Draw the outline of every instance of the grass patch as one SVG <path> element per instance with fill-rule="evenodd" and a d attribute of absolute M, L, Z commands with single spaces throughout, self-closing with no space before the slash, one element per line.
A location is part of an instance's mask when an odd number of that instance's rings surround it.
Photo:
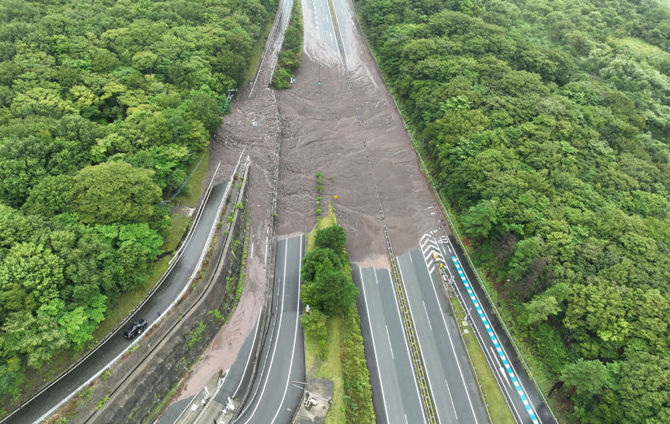
<path fill-rule="evenodd" d="M 321 358 L 322 351 L 319 334 L 324 334 L 319 330 L 313 328 L 305 333 L 305 359 L 308 378 L 324 378 L 333 381 L 334 386 L 331 406 L 324 423 L 374 422 L 375 420 L 369 376 L 360 327 L 360 319 L 355 305 L 341 315 L 328 316 L 326 323 L 327 333 L 325 343 L 326 358 Z M 314 229 L 306 237 L 307 250 L 315 248 L 316 232 L 338 224 L 333 209 L 329 203 L 327 216 L 318 220 Z M 348 254 L 342 248 L 343 262 L 341 271 L 348 276 L 351 285 L 351 271 Z"/>
<path fill-rule="evenodd" d="M 305 333 L 305 352 L 306 374 L 308 379 L 313 378 L 325 378 L 334 382 L 332 402 L 328 413 L 325 420 L 325 424 L 342 424 L 346 423 L 345 407 L 344 402 L 344 380 L 340 356 L 340 317 L 331 317 L 326 321 L 328 336 L 326 342 L 326 357 L 324 361 L 319 358 L 320 347 L 317 337 L 311 336 Z"/>
<path fill-rule="evenodd" d="M 251 54 L 251 58 L 247 72 L 245 76 L 245 85 L 254 78 L 258 67 L 260 63 L 263 51 L 269 34 L 273 24 L 273 20 L 269 20 L 264 26 L 261 31 L 260 35 L 253 47 Z"/>
<path fill-rule="evenodd" d="M 333 225 L 337 225 L 337 220 L 334 209 L 329 202 L 328 209 L 328 214 L 324 217 L 318 220 L 314 230 L 306 234 L 306 251 L 308 251 L 314 247 L 316 232 L 318 230 L 326 228 Z"/>
<path fill-rule="evenodd" d="M 493 422 L 497 424 L 516 424 L 513 415 L 506 402 L 494 376 L 492 371 L 470 326 L 463 327 L 462 322 L 465 316 L 464 312 L 458 300 L 452 298 L 451 302 L 461 331 L 466 327 L 469 333 L 463 335 L 468 352 L 476 374 L 481 386 L 485 403 Z"/>
<path fill-rule="evenodd" d="M 164 252 L 171 252 L 175 251 L 185 232 L 189 224 L 191 217 L 185 215 L 180 213 L 176 213 L 171 216 L 171 224 L 167 236 L 165 240 L 162 248 Z"/>
<path fill-rule="evenodd" d="M 210 155 L 208 150 L 204 158 L 183 190 L 175 199 L 176 204 L 189 207 L 195 207 L 198 203 L 202 194 L 203 188 L 203 182 L 207 172 Z M 187 172 L 189 176 L 198 163 L 199 158 L 190 166 Z"/>

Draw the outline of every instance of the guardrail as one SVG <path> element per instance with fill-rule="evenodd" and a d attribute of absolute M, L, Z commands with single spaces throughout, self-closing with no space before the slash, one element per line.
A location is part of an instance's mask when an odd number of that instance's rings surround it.
<path fill-rule="evenodd" d="M 451 216 L 438 191 L 435 189 L 434 182 L 423 157 L 420 150 L 412 146 L 417 156 L 422 172 L 428 183 L 435 198 L 448 222 L 449 226 L 465 257 L 471 269 L 473 270 L 479 285 L 484 292 L 498 320 L 503 328 L 508 339 L 512 345 L 518 358 L 520 359 L 529 377 L 532 381 L 544 403 L 549 411 L 555 423 L 559 422 L 550 404 L 544 395 L 531 370 L 521 352 L 494 301 L 487 288 L 487 287 L 474 264 Z M 407 124 L 395 98 L 392 97 L 397 110 L 403 122 L 405 128 L 413 139 L 410 129 Z"/>
<path fill-rule="evenodd" d="M 505 322 L 496 306 L 488 290 L 476 268 L 448 211 L 434 185 L 434 182 L 419 148 L 416 148 L 413 143 L 414 137 L 410 128 L 407 124 L 404 115 L 393 94 L 391 86 L 387 82 L 387 80 L 379 65 L 379 61 L 370 47 L 369 39 L 356 20 L 356 26 L 360 34 L 365 38 L 367 50 L 375 62 L 385 86 L 389 89 L 390 98 L 393 100 L 394 104 L 405 129 L 412 140 L 412 148 L 416 153 L 422 172 L 430 187 L 443 212 L 446 217 L 458 243 L 461 247 L 468 263 L 476 275 L 479 285 L 483 290 L 485 294 L 504 330 L 507 337 L 512 344 L 517 355 L 520 359 L 529 377 L 533 382 L 538 392 L 549 411 L 555 423 L 559 423 L 552 408 L 538 384 Z"/>
<path fill-rule="evenodd" d="M 223 244 L 223 248 L 212 273 L 209 278 L 206 286 L 194 301 L 184 312 L 181 318 L 168 329 L 165 333 L 143 357 L 147 358 L 163 345 L 186 320 L 198 307 L 206 298 L 208 293 L 210 292 L 221 270 L 222 263 L 221 259 L 225 257 L 225 253 L 230 245 L 232 234 L 229 230 L 233 228 L 240 212 L 233 206 L 234 220 L 228 224 L 223 234 L 227 234 Z M 185 288 L 189 287 L 192 280 L 199 274 L 202 261 L 209 250 L 213 235 L 216 232 L 218 219 L 221 219 L 221 214 L 223 207 L 227 203 L 227 198 L 231 191 L 234 182 L 241 169 L 242 176 L 247 174 L 249 167 L 248 161 L 240 168 L 241 161 L 244 152 L 242 152 L 228 184 L 217 213 L 217 219 L 213 226 L 202 254 L 198 265 L 194 270 L 189 281 Z M 136 364 L 119 383 L 115 389 L 108 396 L 110 399 L 118 393 L 120 388 L 131 378 L 136 370 L 146 362 L 140 359 Z M 93 411 L 93 414 L 84 420 L 85 423 L 91 422 L 104 411 L 105 408 Z M 125 354 L 126 350 L 118 356 L 103 369 L 99 371 L 93 379 L 109 368 L 121 357 Z M 175 305 L 184 292 L 179 295 L 166 310 L 166 313 Z M 243 197 L 244 191 L 241 189 L 236 200 L 239 201 Z M 132 344 L 139 342 L 140 338 L 137 338 Z"/>
<path fill-rule="evenodd" d="M 412 359 L 413 367 L 415 371 L 424 408 L 428 422 L 438 424 L 439 422 L 436 410 L 435 405 L 429 385 L 417 336 L 404 287 L 395 256 L 391 247 L 386 226 L 385 224 L 385 235 L 387 239 L 387 246 L 391 263 L 391 273 L 397 298 L 401 313 L 404 328 Z"/>
<path fill-rule="evenodd" d="M 212 190 L 214 178 L 218 171 L 220 164 L 219 163 L 206 190 L 205 191 L 197 208 L 192 222 L 185 237 L 183 238 L 169 263 L 168 268 L 153 288 L 147 295 L 143 301 L 127 314 L 123 320 L 103 338 L 99 341 L 93 349 L 61 373 L 47 385 L 34 395 L 24 402 L 7 416 L 0 420 L 0 424 L 5 422 L 54 385 L 56 384 L 97 351 L 115 334 L 129 322 L 132 317 L 151 297 L 161 286 L 174 267 L 179 258 L 182 256 L 184 248 L 192 238 L 194 229 L 199 221 L 204 209 L 204 206 Z M 73 393 L 56 406 L 58 407 L 71 398 L 75 394 Z"/>
<path fill-rule="evenodd" d="M 279 168 L 280 150 L 279 139 L 281 132 L 279 121 L 277 121 L 277 135 L 275 151 L 273 176 L 272 179 L 273 185 L 271 207 L 271 223 L 268 229 L 268 252 L 267 256 L 268 260 L 266 266 L 267 286 L 266 297 L 260 317 L 262 329 L 256 333 L 257 340 L 262 340 L 262 342 L 257 344 L 255 352 L 250 352 L 250 356 L 257 357 L 252 368 L 248 386 L 244 393 L 239 400 L 239 404 L 235 412 L 229 422 L 234 422 L 239 416 L 243 410 L 242 406 L 246 404 L 251 393 L 256 375 L 258 371 L 259 359 L 266 341 L 268 328 L 270 323 L 274 288 L 275 252 L 275 244 L 276 235 L 275 230 L 277 218 L 277 206 L 279 175 Z"/>
<path fill-rule="evenodd" d="M 411 354 L 413 367 L 415 372 L 426 417 L 431 424 L 438 424 L 437 412 L 431 390 L 429 386 L 422 355 L 404 287 L 393 249 L 388 228 L 386 224 L 384 211 L 379 188 L 372 171 L 374 167 L 369 152 L 366 134 L 363 130 L 363 146 L 372 181 L 374 185 L 380 218 L 383 226 L 386 245 L 391 265 L 391 274 L 395 292 L 397 296 L 404 328 Z M 360 128 L 364 130 L 364 126 L 360 116 L 358 104 L 353 92 L 353 87 L 346 62 L 346 57 L 332 0 L 328 0 L 329 7 L 339 49 L 342 59 L 349 92 L 354 102 L 356 117 Z"/>

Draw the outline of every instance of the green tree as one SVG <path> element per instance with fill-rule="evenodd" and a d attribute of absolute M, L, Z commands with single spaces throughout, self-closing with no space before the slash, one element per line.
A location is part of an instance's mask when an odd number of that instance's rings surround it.
<path fill-rule="evenodd" d="M 28 366 L 36 369 L 41 367 L 43 363 L 52 358 L 55 353 L 61 349 L 66 348 L 69 344 L 58 323 L 65 311 L 65 306 L 62 300 L 56 298 L 42 305 L 38 310 L 36 316 L 26 311 L 16 312 L 10 315 L 2 328 L 5 334 L 6 345 L 9 349 L 9 353 L 19 354 L 26 358 Z"/>
<path fill-rule="evenodd" d="M 358 294 L 358 290 L 353 284 L 348 276 L 343 271 L 326 268 L 317 272 L 313 285 L 314 289 L 314 294 L 316 302 L 313 306 L 325 313 L 327 315 L 342 315 L 347 313 L 349 309 L 355 306 L 356 298 Z"/>
<path fill-rule="evenodd" d="M 569 386 L 574 387 L 577 395 L 589 397 L 599 394 L 606 385 L 610 377 L 606 366 L 601 362 L 597 360 L 586 361 L 580 358 L 578 361 L 565 367 L 561 376 L 561 380 Z"/>
<path fill-rule="evenodd" d="M 470 208 L 461 218 L 464 233 L 470 237 L 487 237 L 491 232 L 497 222 L 497 208 L 495 200 L 483 200 Z"/>
<path fill-rule="evenodd" d="M 47 175 L 42 178 L 31 190 L 22 208 L 27 214 L 37 214 L 49 217 L 62 213 L 68 210 L 75 193 L 74 190 L 74 180 L 72 176 L 68 175 L 61 175 L 53 176 Z"/>
<path fill-rule="evenodd" d="M 540 255 L 540 241 L 535 237 L 531 238 L 525 239 L 518 242 L 515 248 L 514 253 L 508 265 L 508 277 L 515 280 L 520 278 L 527 269 Z"/>
<path fill-rule="evenodd" d="M 320 248 L 328 248 L 338 253 L 343 251 L 346 241 L 346 235 L 343 228 L 338 225 L 333 225 L 317 231 L 315 239 L 315 245 Z"/>
<path fill-rule="evenodd" d="M 63 261 L 43 246 L 28 242 L 16 243 L 9 251 L 3 260 L 0 269 L 0 310 L 4 313 L 26 311 L 30 313 L 35 312 L 40 306 L 58 298 L 60 289 L 64 283 L 63 272 Z"/>
<path fill-rule="evenodd" d="M 138 169 L 127 163 L 120 161 L 116 161 L 88 167 L 81 170 L 74 178 L 74 186 L 75 194 L 72 210 L 76 212 L 83 223 L 98 223 L 102 224 L 144 222 L 151 220 L 154 214 L 154 207 L 160 200 L 160 188 L 152 181 L 153 171 Z"/>
<path fill-rule="evenodd" d="M 560 310 L 557 300 L 554 296 L 541 295 L 535 297 L 528 303 L 525 306 L 528 316 L 527 320 L 529 324 L 537 323 L 546 320 L 549 315 L 556 315 Z"/>
<path fill-rule="evenodd" d="M 340 257 L 332 249 L 326 248 L 315 248 L 308 251 L 302 260 L 301 277 L 303 281 L 312 282 L 315 278 L 317 272 L 324 264 L 327 260 L 329 265 L 335 269 L 341 269 L 342 265 Z"/>

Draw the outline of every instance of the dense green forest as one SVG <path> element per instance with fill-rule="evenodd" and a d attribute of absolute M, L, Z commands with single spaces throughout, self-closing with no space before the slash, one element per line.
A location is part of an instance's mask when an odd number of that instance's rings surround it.
<path fill-rule="evenodd" d="M 388 82 L 400 102 L 442 194 L 458 216 L 459 224 L 475 251 L 475 259 L 493 283 L 518 335 L 543 365 L 538 371 L 550 382 L 565 383 L 551 396 L 584 423 L 670 423 L 670 115 L 670 9 L 651 0 L 360 0 L 358 4 L 364 26 Z"/>
<path fill-rule="evenodd" d="M 0 0 L 0 400 L 18 396 L 27 367 L 38 369 L 62 349 L 83 349 L 115 297 L 145 281 L 150 263 L 159 256 L 169 219 L 169 207 L 161 205 L 161 199 L 175 191 L 184 181 L 187 167 L 207 145 L 211 134 L 221 125 L 221 108 L 227 89 L 238 86 L 245 78 L 255 40 L 274 10 L 275 0 L 138 0 Z"/>

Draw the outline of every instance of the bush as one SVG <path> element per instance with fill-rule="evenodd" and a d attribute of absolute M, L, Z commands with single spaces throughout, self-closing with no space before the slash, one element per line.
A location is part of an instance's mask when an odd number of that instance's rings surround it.
<path fill-rule="evenodd" d="M 337 255 L 332 249 L 316 248 L 308 251 L 302 261 L 301 274 L 302 279 L 307 282 L 313 282 L 317 271 L 327 260 L 332 268 L 338 269 L 342 268 L 342 263 L 339 255 Z"/>
<path fill-rule="evenodd" d="M 343 228 L 338 225 L 334 225 L 317 231 L 315 238 L 315 243 L 317 247 L 331 249 L 338 253 L 342 252 L 344 250 L 346 241 L 346 235 Z"/>
<path fill-rule="evenodd" d="M 345 404 L 345 411 L 348 423 L 375 423 L 375 417 L 372 399 L 369 373 L 364 352 L 363 342 L 360 330 L 360 319 L 356 309 L 352 308 L 351 313 L 347 314 L 342 318 L 340 326 L 340 353 L 344 380 Z"/>
<path fill-rule="evenodd" d="M 284 68 L 279 68 L 274 72 L 272 81 L 275 88 L 280 89 L 285 89 L 289 88 L 290 84 L 290 79 L 292 75 Z"/>
<path fill-rule="evenodd" d="M 319 357 L 322 361 L 326 359 L 327 351 L 327 329 L 326 322 L 327 316 L 317 309 L 311 307 L 310 311 L 302 314 L 300 320 L 306 335 L 309 337 L 315 337 L 318 341 L 320 350 Z"/>
<path fill-rule="evenodd" d="M 280 53 L 279 51 L 277 65 L 272 80 L 273 86 L 278 89 L 286 89 L 290 87 L 290 79 L 299 67 L 301 62 L 303 39 L 302 14 L 300 1 L 295 1 L 294 3 L 289 25 L 286 30 L 284 36 L 284 41 Z"/>

